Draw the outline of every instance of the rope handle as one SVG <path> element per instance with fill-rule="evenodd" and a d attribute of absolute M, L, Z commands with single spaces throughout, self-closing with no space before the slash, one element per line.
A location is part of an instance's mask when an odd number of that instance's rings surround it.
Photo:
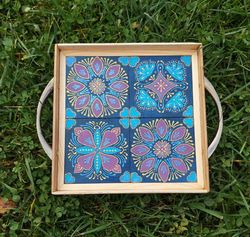
<path fill-rule="evenodd" d="M 210 81 L 205 77 L 204 76 L 205 82 L 205 89 L 209 92 L 216 104 L 218 112 L 219 118 L 219 122 L 217 131 L 215 136 L 213 140 L 209 146 L 208 149 L 208 158 L 212 157 L 211 156 L 214 152 L 218 145 L 222 134 L 223 126 L 223 115 L 221 103 L 218 95 L 215 89 Z"/>
<path fill-rule="evenodd" d="M 40 98 L 39 101 L 37 108 L 36 122 L 36 126 L 38 137 L 43 149 L 50 159 L 52 159 L 52 149 L 50 145 L 47 142 L 44 137 L 42 133 L 40 121 L 42 108 L 45 101 L 49 95 L 53 90 L 54 84 L 54 78 L 52 78 L 47 85 L 42 93 Z"/>
<path fill-rule="evenodd" d="M 205 88 L 210 94 L 214 100 L 216 104 L 218 110 L 219 118 L 219 123 L 216 135 L 211 143 L 208 148 L 208 158 L 211 157 L 219 143 L 222 134 L 223 126 L 223 116 L 221 104 L 219 97 L 216 91 L 210 81 L 205 77 L 204 76 L 205 84 Z M 44 103 L 46 99 L 53 90 L 54 82 L 54 78 L 52 78 L 47 85 L 44 90 L 40 98 L 37 109 L 36 124 L 37 131 L 38 137 L 43 149 L 50 159 L 52 159 L 52 149 L 45 139 L 42 133 L 40 121 L 41 115 L 41 111 Z"/>

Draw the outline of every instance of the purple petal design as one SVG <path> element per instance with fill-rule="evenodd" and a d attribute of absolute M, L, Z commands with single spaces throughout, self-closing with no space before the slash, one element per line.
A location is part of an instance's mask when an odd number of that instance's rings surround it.
<path fill-rule="evenodd" d="M 138 145 L 134 146 L 131 150 L 132 153 L 138 156 L 143 156 L 147 154 L 150 150 L 147 146 L 143 145 Z"/>
<path fill-rule="evenodd" d="M 176 152 L 182 155 L 187 155 L 193 152 L 194 151 L 194 147 L 188 144 L 182 144 L 178 145 L 175 149 Z"/>
<path fill-rule="evenodd" d="M 78 135 L 77 136 L 77 141 L 83 145 L 90 147 L 96 148 L 96 147 L 93 137 L 92 133 L 88 130 L 82 130 L 80 134 Z"/>
<path fill-rule="evenodd" d="M 181 172 L 185 173 L 187 172 L 187 168 L 184 161 L 182 159 L 178 158 L 172 158 L 171 161 L 171 163 L 175 169 Z"/>
<path fill-rule="evenodd" d="M 79 173 L 83 171 L 84 170 L 90 170 L 93 164 L 94 156 L 95 156 L 95 152 L 93 153 L 91 153 L 86 155 L 80 156 L 77 160 L 77 164 L 76 164 L 74 169 L 74 173 Z"/>
<path fill-rule="evenodd" d="M 169 80 L 169 79 L 164 77 L 161 71 L 160 71 L 157 76 L 155 80 L 151 83 L 150 84 L 145 86 L 145 88 L 147 88 L 154 92 L 158 97 L 160 102 L 162 103 L 163 99 L 167 94 L 170 91 L 177 86 L 176 84 L 170 81 Z"/>
<path fill-rule="evenodd" d="M 96 74 L 97 75 L 99 75 L 101 72 L 103 68 L 103 64 L 102 60 L 98 57 L 95 57 L 95 58 L 92 63 L 92 68 Z"/>
<path fill-rule="evenodd" d="M 125 90 L 129 87 L 127 83 L 123 81 L 117 81 L 113 82 L 110 86 L 110 88 L 111 88 L 116 91 L 119 92 L 121 92 Z"/>
<path fill-rule="evenodd" d="M 75 106 L 73 106 L 77 109 L 82 109 L 86 107 L 89 103 L 90 99 L 90 95 L 81 95 L 83 96 L 79 96 L 75 102 Z"/>
<path fill-rule="evenodd" d="M 119 74 L 120 70 L 120 65 L 112 65 L 107 69 L 106 74 L 106 78 L 109 79 L 114 78 Z"/>
<path fill-rule="evenodd" d="M 154 136 L 152 132 L 147 128 L 143 127 L 139 127 L 139 131 L 140 135 L 141 136 L 143 140 L 148 141 L 154 141 Z"/>
<path fill-rule="evenodd" d="M 85 88 L 85 85 L 79 82 L 75 81 L 71 82 L 67 85 L 67 88 L 69 91 L 77 93 L 78 92 Z"/>
<path fill-rule="evenodd" d="M 154 166 L 155 162 L 155 159 L 153 158 L 149 158 L 145 160 L 141 163 L 140 172 L 144 173 L 142 172 L 147 172 L 151 170 Z"/>
<path fill-rule="evenodd" d="M 77 75 L 82 78 L 87 79 L 89 79 L 89 73 L 87 69 L 84 65 L 76 63 L 75 65 L 74 63 L 74 68 Z"/>
<path fill-rule="evenodd" d="M 100 149 L 108 147 L 117 143 L 118 141 L 118 136 L 116 132 L 114 132 L 116 131 L 112 129 L 111 131 L 105 131 L 103 135 L 100 147 Z"/>
<path fill-rule="evenodd" d="M 121 173 L 121 167 L 118 163 L 118 158 L 112 155 L 104 154 L 105 153 L 100 153 L 102 162 L 103 169 L 107 171 L 111 171 L 115 173 Z"/>
<path fill-rule="evenodd" d="M 105 98 L 106 96 L 107 103 L 111 108 L 116 109 L 121 109 L 121 104 L 119 99 L 114 96 L 110 95 L 106 95 Z"/>
<path fill-rule="evenodd" d="M 98 118 L 103 112 L 103 105 L 101 101 L 99 100 L 101 99 L 96 98 L 93 102 L 91 106 L 91 109 L 94 116 Z"/>
<path fill-rule="evenodd" d="M 160 119 L 156 124 L 156 130 L 158 135 L 162 138 L 164 138 L 168 130 L 168 128 L 166 122 L 162 119 Z"/>
<path fill-rule="evenodd" d="M 172 132 L 170 140 L 172 141 L 176 141 L 182 139 L 184 136 L 186 132 L 186 128 L 183 126 L 177 128 Z"/>
<path fill-rule="evenodd" d="M 158 172 L 160 179 L 164 182 L 166 182 L 168 180 L 169 172 L 170 174 L 169 168 L 165 161 L 162 161 L 160 165 L 159 164 Z"/>

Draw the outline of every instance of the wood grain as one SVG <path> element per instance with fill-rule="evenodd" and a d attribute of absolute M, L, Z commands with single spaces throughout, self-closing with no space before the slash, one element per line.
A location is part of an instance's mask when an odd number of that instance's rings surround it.
<path fill-rule="evenodd" d="M 205 109 L 205 92 L 203 74 L 203 69 L 202 46 L 200 43 L 145 43 L 139 44 L 133 43 L 131 44 L 59 44 L 55 46 L 55 66 L 54 71 L 55 77 L 53 129 L 53 151 L 52 174 L 52 193 L 57 195 L 66 194 L 90 194 L 113 193 L 204 193 L 209 191 L 208 161 L 207 154 L 206 112 Z M 79 56 L 131 56 L 135 55 L 139 56 L 152 55 L 192 55 L 192 67 L 193 93 L 195 142 L 195 148 L 197 167 L 197 182 L 193 183 L 113 183 L 81 184 L 64 184 L 64 165 L 65 143 L 65 99 L 66 71 L 65 56 Z"/>

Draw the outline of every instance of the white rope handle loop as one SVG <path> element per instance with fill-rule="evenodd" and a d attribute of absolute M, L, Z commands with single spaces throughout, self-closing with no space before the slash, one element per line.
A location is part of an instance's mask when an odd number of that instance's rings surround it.
<path fill-rule="evenodd" d="M 208 149 L 208 157 L 209 159 L 214 152 L 218 145 L 222 134 L 223 126 L 223 115 L 221 103 L 218 95 L 215 89 L 209 80 L 205 77 L 204 76 L 205 82 L 205 88 L 210 94 L 214 100 L 216 104 L 218 111 L 219 119 L 219 123 L 218 127 L 217 132 L 213 140 L 209 146 Z"/>
<path fill-rule="evenodd" d="M 211 143 L 208 148 L 208 158 L 212 155 L 219 143 L 222 134 L 223 124 L 223 117 L 221 103 L 217 93 L 210 81 L 205 77 L 205 88 L 210 94 L 214 100 L 216 104 L 218 110 L 219 116 L 219 124 L 216 135 Z M 51 146 L 47 143 L 42 133 L 41 128 L 40 120 L 42 107 L 44 102 L 50 93 L 52 92 L 54 83 L 54 78 L 52 78 L 45 88 L 40 98 L 37 109 L 36 125 L 38 137 L 41 144 L 45 152 L 49 157 L 51 160 L 52 158 L 52 150 Z"/>
<path fill-rule="evenodd" d="M 51 160 L 52 158 L 52 149 L 50 145 L 47 142 L 44 137 L 42 133 L 40 121 L 41 116 L 41 112 L 43 104 L 44 103 L 46 99 L 53 90 L 54 82 L 54 78 L 52 78 L 47 85 L 44 90 L 40 98 L 37 108 L 36 125 L 37 132 L 39 140 L 42 146 L 42 147 L 47 155 L 48 155 Z"/>

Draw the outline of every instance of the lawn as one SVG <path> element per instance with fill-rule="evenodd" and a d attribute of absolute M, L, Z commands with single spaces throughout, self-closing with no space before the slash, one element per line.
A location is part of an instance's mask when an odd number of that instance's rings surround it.
<path fill-rule="evenodd" d="M 248 0 L 204 0 L 200 1 L 128 0 L 115 1 L 109 0 L 40 1 L 30 0 L 3 0 L 0 4 L 0 119 L 0 198 L 13 200 L 15 208 L 3 214 L 0 220 L 0 236 L 141 236 L 250 236 L 250 85 L 249 70 L 250 60 L 249 11 L 250 5 Z M 53 56 L 54 44 L 61 42 L 73 43 L 84 42 L 202 42 L 204 47 L 205 75 L 211 80 L 221 99 L 224 113 L 224 131 L 219 147 L 210 159 L 210 172 L 211 192 L 207 194 L 173 194 L 58 196 L 51 195 L 51 162 L 42 149 L 37 137 L 35 125 L 36 107 L 41 93 L 53 74 Z M 217 113 L 212 99 L 207 95 L 207 108 L 208 132 L 210 142 L 217 127 Z M 42 122 L 47 139 L 51 141 L 52 96 L 45 105 Z"/>

